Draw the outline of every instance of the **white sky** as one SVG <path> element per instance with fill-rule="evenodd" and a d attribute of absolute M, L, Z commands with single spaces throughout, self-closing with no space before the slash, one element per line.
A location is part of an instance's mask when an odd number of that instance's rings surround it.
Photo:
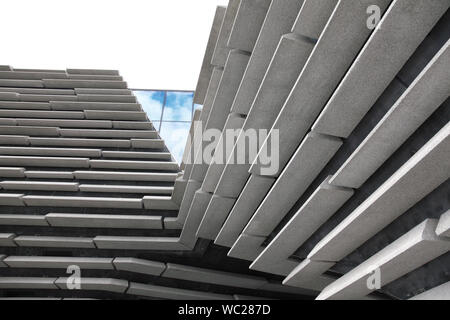
<path fill-rule="evenodd" d="M 119 69 L 131 88 L 154 89 L 175 89 L 194 90 L 196 85 L 216 6 L 228 4 L 228 0 L 38 0 L 0 0 L 0 25 L 1 35 L 0 65 L 10 65 L 16 68 L 60 69 L 75 68 Z"/>

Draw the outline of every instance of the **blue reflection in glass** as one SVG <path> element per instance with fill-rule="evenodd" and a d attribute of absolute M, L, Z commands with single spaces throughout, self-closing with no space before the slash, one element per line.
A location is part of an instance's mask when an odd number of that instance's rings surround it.
<path fill-rule="evenodd" d="M 150 120 L 155 120 L 160 121 L 163 107 L 164 103 L 164 91 L 146 91 L 142 90 L 142 91 L 138 90 L 133 92 L 137 98 L 138 102 L 142 105 L 143 109 L 147 114 Z"/>
<path fill-rule="evenodd" d="M 194 94 L 191 92 L 167 92 L 166 104 L 164 110 L 163 116 L 163 120 L 176 121 L 191 121 L 192 117 L 193 97 Z"/>
<path fill-rule="evenodd" d="M 190 128 L 191 123 L 185 122 L 163 122 L 161 128 L 160 134 L 162 139 L 165 141 L 166 145 L 178 163 L 181 163 Z"/>

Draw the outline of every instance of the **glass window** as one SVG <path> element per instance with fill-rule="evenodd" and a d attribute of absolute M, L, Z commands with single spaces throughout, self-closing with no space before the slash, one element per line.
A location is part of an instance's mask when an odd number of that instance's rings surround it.
<path fill-rule="evenodd" d="M 138 102 L 142 105 L 143 109 L 147 114 L 150 120 L 160 121 L 164 103 L 165 95 L 165 91 L 149 91 L 139 90 L 134 92 L 135 96 L 136 95 Z"/>
<path fill-rule="evenodd" d="M 168 148 L 178 163 L 181 163 L 184 151 L 189 133 L 190 127 L 190 122 L 162 122 L 161 129 L 160 133 L 161 137 L 165 142 Z"/>
<path fill-rule="evenodd" d="M 186 91 L 170 91 L 148 90 L 135 90 L 134 93 L 151 121 L 155 129 L 159 132 L 162 139 L 164 139 L 166 145 L 176 160 L 181 163 L 193 115 L 193 110 L 202 106 L 193 104 L 193 99 L 194 93 Z"/>
<path fill-rule="evenodd" d="M 167 120 L 170 121 L 191 121 L 192 117 L 193 107 L 193 92 L 167 92 L 166 102 L 163 114 L 163 121 Z"/>

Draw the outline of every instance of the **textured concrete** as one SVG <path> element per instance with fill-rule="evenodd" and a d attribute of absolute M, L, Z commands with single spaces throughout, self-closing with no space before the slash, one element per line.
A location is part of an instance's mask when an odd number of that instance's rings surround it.
<path fill-rule="evenodd" d="M 52 110 L 65 111 L 73 111 L 96 110 L 119 111 L 142 111 L 140 104 L 136 103 L 126 103 L 104 102 L 83 102 L 75 101 L 77 102 L 71 101 L 51 101 L 50 106 Z"/>
<path fill-rule="evenodd" d="M 318 132 L 347 138 L 366 113 L 373 105 L 399 71 L 450 5 L 448 1 L 444 0 L 430 2 L 426 0 L 415 1 L 412 5 L 408 0 L 394 1 L 352 66 L 324 109 L 313 129 Z M 447 78 L 447 83 L 443 82 L 441 88 L 435 88 L 437 92 L 447 89 L 447 97 L 449 90 L 449 76 L 443 73 L 433 83 L 439 84 L 440 79 Z M 447 69 L 449 63 L 447 58 Z"/>
<path fill-rule="evenodd" d="M 241 275 L 225 272 L 181 265 L 169 263 L 168 262 L 167 267 L 162 276 L 165 277 L 197 282 L 214 284 L 218 285 L 252 289 L 258 289 L 267 282 L 264 278 L 252 277 L 254 276 Z"/>
<path fill-rule="evenodd" d="M 450 281 L 445 283 L 444 283 L 434 288 L 428 290 L 411 298 L 410 300 L 450 300 Z"/>
<path fill-rule="evenodd" d="M 5 178 L 5 177 L 12 178 L 20 178 L 25 176 L 25 170 L 24 168 L 16 167 L 0 167 L 0 177 Z"/>
<path fill-rule="evenodd" d="M 142 209 L 142 198 L 129 198 L 85 197 L 56 196 L 29 196 L 27 195 L 22 198 L 27 206 L 59 207 L 75 207 L 98 208 L 111 208 L 134 209 Z"/>
<path fill-rule="evenodd" d="M 110 111 L 90 110 L 85 110 L 84 113 L 86 119 L 97 120 L 118 120 L 141 121 L 147 121 L 147 116 L 145 112 L 129 111 Z M 54 112 L 56 111 L 51 111 Z"/>
<path fill-rule="evenodd" d="M 215 240 L 215 244 L 228 247 L 232 247 L 232 246 L 238 238 L 240 234 L 270 189 L 276 179 L 255 175 L 251 175 L 240 196 L 232 209 Z"/>
<path fill-rule="evenodd" d="M 126 185 L 102 185 L 84 184 L 79 186 L 80 192 L 92 192 L 115 193 L 135 193 L 146 194 L 171 195 L 173 188 L 171 187 L 154 187 Z"/>
<path fill-rule="evenodd" d="M 279 133 L 280 159 L 280 170 L 285 166 L 293 154 L 301 139 L 307 132 L 350 66 L 371 32 L 366 25 L 367 16 L 366 11 L 369 5 L 378 5 L 383 13 L 390 1 L 388 0 L 364 0 L 357 3 L 346 1 L 340 1 L 321 36 L 277 118 L 271 130 L 270 136 L 277 129 Z M 256 164 L 255 170 L 261 171 L 260 165 Z M 270 141 L 270 137 L 265 141 Z M 265 148 L 265 142 L 262 148 Z"/>
<path fill-rule="evenodd" d="M 134 258 L 118 257 L 120 258 L 114 258 L 113 262 L 115 269 L 125 271 L 129 271 L 135 273 L 139 273 L 148 275 L 152 275 L 159 276 L 162 274 L 166 267 L 164 263 Z"/>
<path fill-rule="evenodd" d="M 128 290 L 127 289 L 127 294 L 152 297 L 153 298 L 176 300 L 232 300 L 232 296 L 211 293 L 198 291 L 175 288 L 135 283 L 130 281 L 130 286 Z"/>
<path fill-rule="evenodd" d="M 211 79 L 209 83 L 202 110 L 200 117 L 200 120 L 204 130 L 204 128 L 209 117 L 216 93 L 222 77 L 224 69 L 221 67 L 214 67 L 211 75 Z M 191 155 L 192 157 L 196 155 Z"/>
<path fill-rule="evenodd" d="M 175 203 L 172 201 L 170 196 L 144 196 L 143 200 L 143 204 L 145 209 L 162 210 L 178 210 L 179 206 Z"/>
<path fill-rule="evenodd" d="M 85 168 L 89 168 L 89 158 L 79 158 L 57 157 L 45 157 L 11 156 L 0 156 L 0 165 L 5 165 L 34 166 L 41 167 L 39 166 L 52 167 L 64 167 Z"/>
<path fill-rule="evenodd" d="M 201 185 L 201 183 L 197 181 L 191 180 L 187 182 L 186 190 L 182 199 L 180 207 L 178 214 L 178 219 L 180 224 L 184 224 L 185 220 L 188 215 L 191 204 L 194 198 L 195 192 L 200 189 Z"/>
<path fill-rule="evenodd" d="M 12 233 L 0 233 L 0 247 L 15 247 L 18 245 L 14 242 L 14 238 L 16 238 L 16 235 Z"/>
<path fill-rule="evenodd" d="M 80 286 L 82 290 L 109 291 L 110 292 L 123 293 L 128 290 L 129 285 L 128 281 L 124 280 L 105 278 L 95 278 L 81 277 Z M 67 284 L 70 283 L 69 279 L 64 277 L 60 277 L 54 282 L 58 287 L 63 290 L 68 290 Z"/>
<path fill-rule="evenodd" d="M 225 198 L 218 196 L 214 195 L 211 200 L 207 208 L 197 232 L 198 237 L 207 239 L 214 240 L 218 234 L 221 228 L 236 200 L 231 198 Z"/>
<path fill-rule="evenodd" d="M 136 97 L 135 96 L 127 95 L 120 95 L 100 94 L 77 94 L 77 97 L 78 101 L 93 102 L 106 102 L 106 101 L 110 102 L 131 103 L 136 103 L 137 101 Z"/>
<path fill-rule="evenodd" d="M 116 89 L 126 89 L 127 87 L 126 82 L 120 81 L 112 81 L 104 80 L 100 81 L 96 80 L 82 80 L 66 79 L 68 80 L 60 79 L 43 79 L 42 82 L 45 88 L 59 88 L 63 89 L 86 88 L 93 88 Z"/>
<path fill-rule="evenodd" d="M 95 248 L 95 246 L 92 238 L 74 237 L 65 237 L 43 236 L 19 236 L 14 239 L 18 246 L 25 247 L 42 247 L 65 248 Z"/>
<path fill-rule="evenodd" d="M 0 288 L 5 289 L 59 289 L 55 284 L 57 278 L 53 278 L 49 277 L 50 278 L 26 277 L 0 277 Z"/>
<path fill-rule="evenodd" d="M 235 144 L 236 138 L 227 137 L 226 130 L 235 130 L 235 132 L 241 129 L 244 123 L 245 119 L 241 116 L 234 113 L 230 113 L 224 127 L 224 129 L 217 145 L 212 162 L 209 166 L 207 171 L 201 188 L 203 191 L 213 193 L 224 169 L 231 152 L 227 150 L 227 146 Z"/>
<path fill-rule="evenodd" d="M 450 123 L 443 128 L 369 197 L 334 229 L 317 244 L 307 257 L 311 259 L 325 261 L 338 261 L 358 247 L 398 217 L 417 202 L 449 178 L 450 172 L 449 164 L 446 160 L 450 151 Z"/>
<path fill-rule="evenodd" d="M 8 267 L 3 261 L 6 257 L 6 255 L 0 255 L 0 268 Z"/>
<path fill-rule="evenodd" d="M 25 146 L 30 144 L 29 141 L 29 137 L 27 136 L 16 136 L 0 135 L 0 143 L 3 145 L 25 145 Z"/>
<path fill-rule="evenodd" d="M 78 183 L 70 182 L 47 182 L 25 181 L 1 181 L 0 184 L 1 187 L 6 190 L 26 190 L 49 191 L 69 191 L 76 192 L 79 190 Z"/>
<path fill-rule="evenodd" d="M 0 126 L 0 134 L 9 135 L 16 135 L 39 136 L 59 136 L 59 130 L 58 128 L 46 127 L 33 127 L 29 126 L 25 127 L 19 126 Z"/>
<path fill-rule="evenodd" d="M 312 261 L 307 259 L 302 262 L 284 279 L 283 284 L 289 286 L 304 288 L 309 288 L 314 287 L 319 291 L 321 290 L 331 283 L 332 283 L 333 279 L 321 275 L 326 271 L 333 266 L 333 263 L 322 261 Z"/>
<path fill-rule="evenodd" d="M 102 156 L 102 150 L 98 149 L 88 149 L 72 148 L 74 149 L 66 148 L 36 148 L 28 147 L 30 148 L 18 147 L 0 147 L 0 155 L 16 155 L 39 156 L 45 156 L 68 157 L 90 157 L 94 158 Z"/>
<path fill-rule="evenodd" d="M 337 138 L 314 133 L 309 133 L 304 140 L 265 198 L 244 230 L 246 234 L 262 236 L 268 236 L 283 218 L 311 183 L 332 157 L 342 144 L 341 140 Z"/>
<path fill-rule="evenodd" d="M 197 231 L 210 201 L 213 194 L 203 192 L 199 189 L 195 194 L 192 201 L 190 206 L 188 215 L 184 224 L 180 237 L 180 242 L 186 246 L 193 248 L 195 246 L 197 239 Z"/>
<path fill-rule="evenodd" d="M 233 24 L 240 4 L 241 0 L 230 0 L 227 7 L 220 29 L 216 44 L 211 60 L 211 64 L 215 66 L 224 66 L 230 49 L 227 46 Z"/>
<path fill-rule="evenodd" d="M 192 161 L 190 159 L 191 149 L 193 149 L 193 145 L 195 137 L 196 131 L 195 129 L 198 127 L 198 121 L 200 120 L 200 116 L 202 112 L 202 109 L 195 109 L 194 113 L 190 127 L 189 132 L 184 150 L 180 167 L 181 170 L 184 170 L 187 162 L 191 163 Z"/>
<path fill-rule="evenodd" d="M 223 130 L 226 120 L 231 108 L 232 103 L 241 79 L 247 65 L 249 57 L 248 53 L 238 50 L 231 50 L 228 57 L 212 108 L 204 130 L 213 129 Z M 195 164 L 193 167 L 190 179 L 199 181 L 203 181 L 209 165 L 199 158 L 200 154 L 200 149 L 196 156 Z M 207 146 L 205 141 L 203 147 Z"/>
<path fill-rule="evenodd" d="M 157 139 L 158 135 L 156 131 L 142 130 L 115 130 L 81 129 L 60 129 L 59 132 L 61 136 L 66 137 L 86 137 L 109 138 L 136 138 L 153 139 Z"/>
<path fill-rule="evenodd" d="M 25 174 L 26 178 L 35 178 L 42 179 L 40 178 L 47 179 L 73 179 L 74 177 L 73 173 L 72 172 L 62 171 L 25 171 Z"/>
<path fill-rule="evenodd" d="M 333 186 L 328 183 L 329 176 L 305 202 L 302 206 L 289 221 L 252 264 L 250 268 L 255 270 L 274 273 L 287 276 L 293 270 L 296 265 L 294 261 L 288 261 L 289 257 L 325 222 L 354 194 L 352 189 Z"/>
<path fill-rule="evenodd" d="M 260 34 L 255 45 L 245 73 L 242 78 L 240 86 L 235 98 L 231 111 L 237 113 L 244 114 L 248 114 L 255 97 L 268 67 L 282 35 L 288 33 L 301 7 L 303 0 L 273 0 L 267 13 L 266 18 L 261 28 Z"/>
<path fill-rule="evenodd" d="M 178 205 L 180 206 L 187 186 L 188 181 L 184 180 L 182 177 L 175 179 L 175 183 L 173 188 L 173 192 L 171 196 L 172 201 Z"/>
<path fill-rule="evenodd" d="M 113 147 L 128 148 L 132 145 L 129 140 L 124 140 L 102 139 L 94 139 L 72 138 L 33 138 L 28 139 L 32 146 L 45 146 L 80 147 L 92 147 L 96 148 L 103 147 Z"/>
<path fill-rule="evenodd" d="M 439 236 L 445 237 L 449 237 L 450 239 L 450 210 L 447 210 L 446 212 L 442 214 L 439 220 L 439 222 L 436 229 L 436 234 Z"/>
<path fill-rule="evenodd" d="M 154 250 L 183 251 L 188 250 L 186 247 L 178 242 L 178 238 L 168 237 L 141 237 L 109 236 L 96 236 L 94 240 L 96 247 L 100 249 L 115 249 L 138 250 Z"/>
<path fill-rule="evenodd" d="M 13 109 L 15 110 L 0 109 L 0 117 L 15 117 L 22 118 L 26 117 L 35 118 L 42 118 L 47 119 L 45 118 L 78 119 L 84 119 L 85 117 L 83 113 L 81 112 L 57 111 L 30 110 L 23 110 Z"/>
<path fill-rule="evenodd" d="M 105 158 L 125 158 L 138 159 L 167 160 L 171 160 L 171 154 L 167 152 L 135 152 L 129 151 L 131 152 L 123 151 L 102 151 L 101 155 Z"/>
<path fill-rule="evenodd" d="M 437 220 L 432 219 L 428 219 L 365 261 L 325 288 L 317 298 L 319 300 L 334 299 L 332 300 L 353 299 L 358 299 L 375 290 L 370 288 L 367 284 L 368 278 L 373 274 L 374 268 L 378 268 L 381 275 L 380 285 L 383 286 L 393 281 L 436 258 L 450 250 L 450 239 L 445 240 L 440 238 L 434 233 L 437 225 Z"/>
<path fill-rule="evenodd" d="M 325 26 L 338 2 L 338 0 L 305 0 L 300 12 L 296 20 L 292 29 L 292 32 L 312 39 L 318 39 Z"/>
<path fill-rule="evenodd" d="M 90 228 L 110 228 L 114 229 L 118 228 L 131 229 L 162 229 L 162 218 L 157 216 L 122 215 L 94 214 L 90 214 L 82 213 L 84 214 L 62 213 L 50 213 L 44 216 L 47 222 L 53 227 L 67 227 Z"/>
<path fill-rule="evenodd" d="M 37 215 L 5 214 L 0 214 L 0 225 L 7 225 L 30 226 L 49 226 L 48 222 L 46 220 L 45 216 Z"/>
<path fill-rule="evenodd" d="M 248 52 L 252 52 L 268 10 L 272 0 L 241 0 L 228 41 L 228 47 L 243 50 Z"/>
<path fill-rule="evenodd" d="M 450 65 L 450 39 L 446 44 L 432 60 L 420 75 L 395 104 L 332 178 L 332 183 L 339 185 L 358 188 L 396 151 L 407 139 L 448 97 L 450 93 L 450 76 L 446 71 Z"/>
<path fill-rule="evenodd" d="M 216 10 L 205 52 L 194 96 L 194 103 L 197 104 L 203 105 L 204 103 L 213 70 L 213 65 L 211 65 L 211 61 L 215 46 L 217 42 L 221 26 L 226 12 L 226 8 L 218 6 Z"/>
<path fill-rule="evenodd" d="M 23 201 L 23 194 L 16 194 L 0 193 L 0 206 L 25 206 L 25 205 Z"/>
<path fill-rule="evenodd" d="M 71 265 L 76 265 L 83 269 L 110 270 L 114 269 L 111 258 L 101 258 L 79 257 L 58 257 L 36 256 L 8 256 L 4 261 L 9 267 L 14 268 L 38 268 L 51 269 L 55 268 L 60 269 L 67 269 Z"/>
<path fill-rule="evenodd" d="M 131 146 L 132 148 L 153 149 L 164 149 L 165 147 L 164 141 L 160 139 L 131 139 Z"/>
<path fill-rule="evenodd" d="M 174 162 L 150 161 L 135 161 L 113 160 L 89 160 L 90 167 L 95 169 L 99 168 L 104 169 L 130 169 L 134 170 L 163 171 L 167 171 L 178 172 L 179 168 L 178 163 Z"/>
<path fill-rule="evenodd" d="M 233 245 L 229 252 L 228 251 L 228 256 L 241 259 L 252 261 L 257 258 L 257 256 L 261 253 L 263 249 L 262 245 L 266 239 L 265 237 L 252 236 L 242 233 Z"/>
<path fill-rule="evenodd" d="M 112 128 L 112 122 L 103 120 L 77 120 L 55 119 L 30 119 L 20 118 L 16 120 L 18 125 L 27 126 L 44 126 L 59 127 L 64 128 L 62 127 L 79 128 Z"/>
<path fill-rule="evenodd" d="M 100 180 L 139 181 L 158 181 L 171 182 L 176 180 L 176 174 L 172 173 L 157 173 L 135 172 L 119 172 L 115 171 L 111 172 L 105 171 L 75 171 L 74 174 L 75 178 L 79 179 L 94 180 Z"/>
<path fill-rule="evenodd" d="M 112 127 L 116 129 L 123 129 L 142 130 L 150 130 L 154 129 L 153 126 L 151 122 L 146 122 L 126 121 L 114 121 L 116 120 L 110 122 L 112 122 Z M 109 122 L 107 121 L 96 121 L 99 122 Z M 94 122 L 93 119 L 92 122 Z"/>

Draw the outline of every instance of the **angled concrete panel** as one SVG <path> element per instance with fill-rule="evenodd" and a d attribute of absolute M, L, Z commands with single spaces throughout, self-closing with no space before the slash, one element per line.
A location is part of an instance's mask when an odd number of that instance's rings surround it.
<path fill-rule="evenodd" d="M 262 236 L 268 236 L 288 212 L 311 183 L 325 166 L 342 144 L 341 140 L 337 138 L 314 133 L 309 133 L 296 152 L 273 186 L 247 226 L 243 231 L 247 234 Z"/>
<path fill-rule="evenodd" d="M 232 112 L 243 114 L 248 114 L 255 97 L 282 35 L 290 32 L 293 24 L 302 5 L 303 0 L 272 0 L 258 38 L 255 45 L 245 73 L 243 77 L 231 109 Z"/>
<path fill-rule="evenodd" d="M 447 159 L 450 152 L 450 123 L 443 128 L 398 170 L 357 208 L 334 229 L 317 244 L 307 257 L 313 260 L 330 261 L 338 261 L 351 252 L 402 214 L 433 190 L 450 177 L 450 165 Z"/>
<path fill-rule="evenodd" d="M 263 249 L 262 245 L 266 239 L 265 237 L 253 236 L 242 233 L 233 245 L 229 252 L 228 251 L 228 256 L 235 258 L 251 261 L 254 261 L 257 257 L 262 251 Z"/>
<path fill-rule="evenodd" d="M 146 296 L 154 298 L 176 300 L 232 300 L 232 296 L 226 295 L 216 294 L 212 293 L 168 287 L 158 286 L 147 284 L 142 284 L 130 282 L 130 286 L 128 290 L 127 289 L 127 294 L 143 296 Z"/>
<path fill-rule="evenodd" d="M 0 214 L 0 224 L 3 225 L 7 225 L 30 226 L 49 226 L 45 218 L 45 216 L 37 215 L 14 214 Z"/>
<path fill-rule="evenodd" d="M 268 10 L 272 0 L 241 0 L 228 41 L 228 47 L 243 50 L 248 52 L 252 52 Z"/>
<path fill-rule="evenodd" d="M 270 243 L 252 264 L 250 268 L 255 270 L 280 274 L 287 276 L 293 269 L 297 265 L 287 259 L 325 222 L 354 194 L 352 189 L 333 186 L 328 183 L 330 177 L 328 177 L 316 190 Z"/>
<path fill-rule="evenodd" d="M 235 242 L 262 201 L 273 184 L 275 179 L 268 177 L 264 177 L 256 175 L 251 175 L 241 194 L 237 200 L 215 240 L 215 243 L 222 246 L 231 247 Z"/>
<path fill-rule="evenodd" d="M 221 26 L 225 15 L 226 9 L 225 7 L 218 6 L 216 10 L 208 41 L 205 52 L 202 65 L 199 76 L 194 96 L 194 103 L 197 104 L 203 105 L 204 103 L 213 70 L 213 66 L 211 62 L 214 51 L 218 38 Z"/>
<path fill-rule="evenodd" d="M 142 209 L 142 198 L 122 198 L 80 197 L 58 196 L 26 196 L 21 197 L 27 206 L 60 207 L 73 207 L 102 208 L 111 208 L 134 209 Z"/>
<path fill-rule="evenodd" d="M 47 268 L 51 269 L 55 268 L 60 269 L 67 269 L 71 265 L 76 265 L 83 269 L 110 270 L 114 269 L 112 262 L 113 258 L 103 258 L 81 257 L 60 257 L 38 256 L 10 256 L 3 261 L 10 267 L 13 268 Z"/>
<path fill-rule="evenodd" d="M 137 237 L 115 236 L 96 236 L 94 240 L 96 247 L 100 249 L 116 249 L 139 250 L 155 250 L 159 251 L 163 250 L 174 251 L 184 251 L 189 250 L 183 245 L 178 242 L 179 238 L 163 237 Z"/>
<path fill-rule="evenodd" d="M 383 13 L 391 0 L 364 0 L 357 3 L 349 1 L 340 1 L 337 5 L 321 36 L 277 118 L 266 141 L 262 147 L 263 151 L 267 146 L 267 142 L 271 140 L 274 130 L 278 130 L 279 138 L 280 170 L 286 165 L 300 142 L 309 129 L 359 52 L 371 32 L 367 25 L 367 17 L 366 10 L 371 5 L 378 5 Z M 258 161 L 254 166 L 254 172 L 261 172 L 261 166 Z"/>
<path fill-rule="evenodd" d="M 447 210 L 446 212 L 442 214 L 439 220 L 439 222 L 436 229 L 436 234 L 439 236 L 445 237 L 449 237 L 450 239 L 450 210 Z"/>
<path fill-rule="evenodd" d="M 213 194 L 207 193 L 199 190 L 196 191 L 190 206 L 189 211 L 180 236 L 180 243 L 193 249 L 197 240 L 197 231 Z"/>
<path fill-rule="evenodd" d="M 338 185 L 359 188 L 395 151 L 448 97 L 450 93 L 450 75 L 446 71 L 450 65 L 450 39 L 417 78 L 361 144 L 336 173 L 331 182 Z"/>
<path fill-rule="evenodd" d="M 14 239 L 18 246 L 23 247 L 43 247 L 66 248 L 95 248 L 95 246 L 92 238 L 74 237 L 65 237 L 43 236 L 19 236 Z"/>
<path fill-rule="evenodd" d="M 450 281 L 428 290 L 411 298 L 410 300 L 450 300 Z"/>
<path fill-rule="evenodd" d="M 302 262 L 284 279 L 283 284 L 289 286 L 304 288 L 308 288 L 315 287 L 315 291 L 316 290 L 320 291 L 328 285 L 333 282 L 333 279 L 323 276 L 322 275 L 323 273 L 333 266 L 334 263 L 327 262 L 323 261 L 312 261 L 307 259 Z"/>
<path fill-rule="evenodd" d="M 227 46 L 231 31 L 241 0 L 230 0 L 227 7 L 220 29 L 215 48 L 211 60 L 211 64 L 215 66 L 224 66 L 229 52 L 230 48 Z"/>
<path fill-rule="evenodd" d="M 94 214 L 50 213 L 44 216 L 44 218 L 52 227 L 65 227 L 88 228 L 136 229 L 162 229 L 162 218 L 157 216 L 122 215 Z"/>
<path fill-rule="evenodd" d="M 393 2 L 367 43 L 325 107 L 313 129 L 318 132 L 347 138 L 366 113 L 373 105 L 436 23 L 449 7 L 449 2 L 445 0 L 430 2 L 426 0 L 419 0 L 412 3 L 407 0 Z M 434 89 L 438 92 L 447 89 L 448 96 L 449 76 L 441 74 L 440 78 L 447 79 L 447 83 L 442 83 L 442 87 Z M 445 66 L 449 66 L 449 58 Z M 435 84 L 440 85 L 437 78 Z"/>
<path fill-rule="evenodd" d="M 166 268 L 166 266 L 164 263 L 153 261 L 134 258 L 118 257 L 119 258 L 114 258 L 113 262 L 114 266 L 117 270 L 128 271 L 135 273 L 138 273 L 150 275 L 160 276 Z"/>
<path fill-rule="evenodd" d="M 214 195 L 211 200 L 201 222 L 199 227 L 197 231 L 197 237 L 204 238 L 214 240 L 219 232 L 222 226 L 237 199 L 228 198 L 224 198 L 219 196 Z"/>
<path fill-rule="evenodd" d="M 328 300 L 357 299 L 363 297 L 373 291 L 375 288 L 367 286 L 368 278 L 373 275 L 375 268 L 379 268 L 379 271 L 382 276 L 380 281 L 381 287 L 395 280 L 447 252 L 450 250 L 450 239 L 439 238 L 435 233 L 438 220 L 428 219 L 365 261 L 325 288 L 317 298 L 319 300 Z"/>
<path fill-rule="evenodd" d="M 5 289 L 59 289 L 55 284 L 56 278 L 49 278 L 27 277 L 0 277 L 0 288 Z"/>
<path fill-rule="evenodd" d="M 167 268 L 162 275 L 162 277 L 172 278 L 190 281 L 205 283 L 242 288 L 254 289 L 258 289 L 268 281 L 263 278 L 256 277 L 225 272 L 220 271 L 182 265 L 177 264 L 167 263 Z"/>

